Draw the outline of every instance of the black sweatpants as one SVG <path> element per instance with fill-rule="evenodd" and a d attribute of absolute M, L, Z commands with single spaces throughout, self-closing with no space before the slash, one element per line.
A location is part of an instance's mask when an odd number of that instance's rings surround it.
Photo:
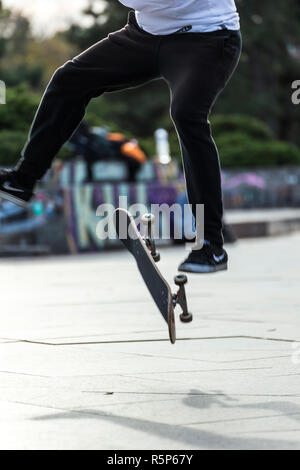
<path fill-rule="evenodd" d="M 189 202 L 195 215 L 196 204 L 205 204 L 205 238 L 220 247 L 223 243 L 222 230 L 223 209 L 219 157 L 212 136 L 208 117 L 213 104 L 232 74 L 239 60 L 241 49 L 241 32 L 225 30 L 206 33 L 177 33 L 169 35 L 153 35 L 141 29 L 136 22 L 135 13 L 131 11 L 126 25 L 65 64 L 56 71 L 49 84 L 41 102 L 31 129 L 30 135 L 17 168 L 20 174 L 24 173 L 38 180 L 45 174 L 62 145 L 69 139 L 84 117 L 86 107 L 91 99 L 106 93 L 137 86 L 154 79 L 162 78 L 167 82 L 171 93 L 171 116 L 178 134 L 183 158 Z"/>

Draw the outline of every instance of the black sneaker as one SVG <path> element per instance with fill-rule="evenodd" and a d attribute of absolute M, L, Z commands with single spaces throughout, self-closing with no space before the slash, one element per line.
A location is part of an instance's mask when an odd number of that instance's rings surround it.
<path fill-rule="evenodd" d="M 192 251 L 188 257 L 179 267 L 179 271 L 183 272 L 198 273 L 212 273 L 228 269 L 228 256 L 226 252 L 223 248 L 219 248 L 212 245 L 208 242 L 205 242 L 203 248 L 199 250 Z"/>
<path fill-rule="evenodd" d="M 23 207 L 27 207 L 31 199 L 34 195 L 33 191 L 33 187 L 31 188 L 25 187 L 21 185 L 19 179 L 18 179 L 14 170 L 0 170 L 0 197 L 11 202 Z"/>

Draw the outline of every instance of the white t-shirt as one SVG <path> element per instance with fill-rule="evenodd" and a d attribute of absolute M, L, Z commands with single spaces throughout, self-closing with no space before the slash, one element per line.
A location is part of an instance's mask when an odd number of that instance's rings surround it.
<path fill-rule="evenodd" d="M 239 17 L 234 0 L 118 0 L 124 5 L 136 10 L 136 18 L 140 27 L 149 33 L 158 35 L 171 34 L 182 29 L 188 32 L 205 32 L 214 31 L 225 28 L 232 30 L 240 30 Z"/>

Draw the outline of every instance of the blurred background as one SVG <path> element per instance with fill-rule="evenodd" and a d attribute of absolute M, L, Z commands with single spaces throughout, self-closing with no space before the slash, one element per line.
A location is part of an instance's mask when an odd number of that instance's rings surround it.
<path fill-rule="evenodd" d="M 169 91 L 164 81 L 155 81 L 140 88 L 105 95 L 91 103 L 87 111 L 86 119 L 71 140 L 61 151 L 51 171 L 39 185 L 36 198 L 27 211 L 6 202 L 0 202 L 0 253 L 6 255 L 50 253 L 73 253 L 107 249 L 115 242 L 96 238 L 96 226 L 100 219 L 96 215 L 96 207 L 103 202 L 117 205 L 119 195 L 127 196 L 130 204 L 138 201 L 148 206 L 154 203 L 186 202 L 178 141 L 169 113 Z M 224 200 L 229 224 L 225 233 L 228 243 L 240 237 L 266 236 L 270 229 L 267 225 L 271 220 L 274 234 L 300 229 L 300 149 L 299 116 L 300 106 L 292 103 L 292 83 L 300 77 L 300 6 L 298 0 L 273 3 L 269 1 L 247 0 L 236 0 L 241 18 L 244 48 L 239 68 L 230 85 L 217 102 L 211 120 L 215 139 L 219 149 L 223 172 Z M 123 27 L 127 21 L 128 9 L 115 0 L 52 0 L 48 3 L 43 0 L 2 0 L 0 4 L 0 79 L 6 83 L 6 105 L 0 105 L 0 167 L 8 167 L 17 161 L 28 135 L 28 131 L 44 89 L 55 70 L 67 60 L 114 31 Z M 174 219 L 172 223 L 184 225 L 187 221 Z"/>

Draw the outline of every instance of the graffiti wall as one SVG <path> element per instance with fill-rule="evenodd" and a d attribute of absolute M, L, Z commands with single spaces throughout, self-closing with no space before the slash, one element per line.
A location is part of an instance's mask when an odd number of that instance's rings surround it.
<path fill-rule="evenodd" d="M 136 203 L 143 204 L 148 211 L 152 204 L 166 204 L 170 206 L 177 202 L 181 203 L 184 199 L 184 181 L 182 176 L 173 181 L 165 182 L 156 180 L 133 183 L 116 182 L 89 184 L 65 184 L 59 189 L 47 189 L 40 188 L 35 199 L 28 210 L 21 209 L 8 202 L 0 202 L 0 251 L 2 246 L 24 246 L 43 247 L 53 253 L 73 253 L 100 250 L 115 246 L 118 242 L 105 234 L 110 228 L 98 223 L 104 218 L 96 212 L 100 205 L 117 207 L 120 203 L 120 198 L 125 198 L 128 206 Z M 288 207 L 300 207 L 300 168 L 283 168 L 283 169 L 248 171 L 227 171 L 223 173 L 224 200 L 226 209 L 242 209 Z M 159 222 L 161 226 L 169 224 L 169 219 L 165 221 L 163 213 Z M 184 225 L 183 221 L 174 219 L 173 226 Z M 104 233 L 99 233 L 99 226 Z"/>
<path fill-rule="evenodd" d="M 82 251 L 100 249 L 115 245 L 118 241 L 109 236 L 99 234 L 99 224 L 101 217 L 97 212 L 98 206 L 117 208 L 120 204 L 120 200 L 126 201 L 128 209 L 132 205 L 136 203 L 142 204 L 149 212 L 151 204 L 163 204 L 172 205 L 176 201 L 178 193 L 183 190 L 181 183 L 171 184 L 165 184 L 154 182 L 146 184 L 144 183 L 130 184 L 129 183 L 92 185 L 74 186 L 64 190 L 65 212 L 65 216 L 68 241 L 71 251 Z M 108 230 L 104 224 L 103 231 Z M 160 223 L 164 223 L 163 218 Z"/>
<path fill-rule="evenodd" d="M 289 168 L 248 171 L 229 171 L 223 172 L 223 184 L 224 202 L 227 209 L 273 208 L 292 207 L 300 207 L 300 167 Z"/>

